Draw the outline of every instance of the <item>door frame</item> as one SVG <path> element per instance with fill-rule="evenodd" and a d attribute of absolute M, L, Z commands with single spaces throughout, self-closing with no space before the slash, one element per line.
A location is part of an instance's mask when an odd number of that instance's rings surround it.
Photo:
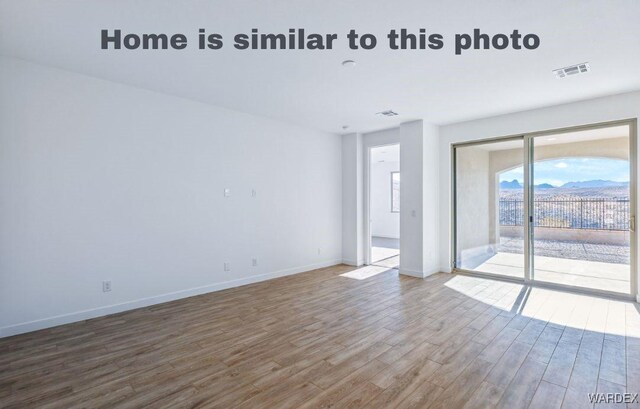
<path fill-rule="evenodd" d="M 372 150 L 374 149 L 392 146 L 396 146 L 400 147 L 400 142 L 391 142 L 389 143 L 377 144 L 366 147 L 366 153 L 364 156 L 364 207 L 363 211 L 364 223 L 363 228 L 365 237 L 364 244 L 364 265 L 372 265 L 372 246 L 371 223 L 371 176 L 372 164 L 371 160 Z M 401 173 L 401 161 L 399 158 L 399 164 L 400 168 L 398 173 Z"/>
<path fill-rule="evenodd" d="M 623 125 L 629 125 L 629 163 L 630 219 L 636 220 L 637 202 L 637 130 L 637 118 L 626 119 L 575 126 L 489 138 L 457 143 L 451 145 L 451 241 L 451 266 L 454 273 L 494 278 L 542 287 L 566 290 L 582 293 L 603 295 L 620 298 L 637 300 L 640 296 L 637 260 L 637 229 L 634 222 L 633 229 L 629 229 L 630 241 L 630 293 L 626 294 L 616 292 L 552 283 L 536 281 L 534 275 L 533 232 L 529 213 L 533 205 L 533 184 L 534 142 L 535 138 L 572 132 L 604 128 Z M 523 225 L 525 241 L 524 252 L 524 278 L 507 277 L 496 274 L 461 269 L 456 266 L 457 254 L 457 214 L 456 191 L 456 148 L 509 140 L 523 140 L 524 198 L 524 218 Z"/>

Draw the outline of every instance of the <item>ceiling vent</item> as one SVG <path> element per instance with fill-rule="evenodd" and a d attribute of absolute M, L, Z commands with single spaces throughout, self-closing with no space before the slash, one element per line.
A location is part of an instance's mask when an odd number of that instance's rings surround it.
<path fill-rule="evenodd" d="M 380 115 L 382 115 L 390 117 L 396 116 L 399 114 L 391 110 L 384 110 L 386 111 L 382 111 L 375 114 Z"/>
<path fill-rule="evenodd" d="M 558 69 L 552 71 L 558 78 L 562 78 L 573 75 L 579 74 L 586 73 L 590 71 L 590 67 L 588 63 L 582 63 Z"/>

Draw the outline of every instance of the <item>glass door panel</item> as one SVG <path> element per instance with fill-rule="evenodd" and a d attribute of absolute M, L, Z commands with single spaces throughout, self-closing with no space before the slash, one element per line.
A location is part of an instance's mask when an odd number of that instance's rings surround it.
<path fill-rule="evenodd" d="M 524 147 L 524 138 L 513 138 L 508 140 L 457 146 L 455 150 L 455 206 L 456 268 L 490 274 L 523 279 L 525 275 L 524 250 L 524 174 L 523 169 Z"/>
<path fill-rule="evenodd" d="M 630 293 L 630 253 L 631 238 L 629 223 L 631 214 L 630 165 L 630 129 L 628 125 L 622 125 L 533 137 L 532 190 L 532 233 L 533 279 L 537 281 L 618 293 Z"/>

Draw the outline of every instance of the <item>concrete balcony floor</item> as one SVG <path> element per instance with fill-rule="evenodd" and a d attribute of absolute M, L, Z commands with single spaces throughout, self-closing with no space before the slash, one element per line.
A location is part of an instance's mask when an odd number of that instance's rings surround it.
<path fill-rule="evenodd" d="M 565 259 L 591 261 L 595 262 L 619 264 L 629 264 L 630 260 L 630 248 L 628 245 L 600 244 L 591 242 L 587 242 L 555 240 L 544 240 L 536 239 L 534 242 L 534 251 L 537 256 L 560 258 Z M 522 254 L 524 247 L 523 239 L 519 238 L 513 238 L 501 237 L 500 244 L 498 248 L 498 252 Z"/>
<path fill-rule="evenodd" d="M 536 240 L 534 244 L 534 279 L 538 281 L 627 294 L 630 292 L 630 282 L 629 247 L 625 246 L 546 240 Z M 496 254 L 477 266 L 473 270 L 483 272 L 521 278 L 524 276 L 523 239 L 502 238 Z"/>

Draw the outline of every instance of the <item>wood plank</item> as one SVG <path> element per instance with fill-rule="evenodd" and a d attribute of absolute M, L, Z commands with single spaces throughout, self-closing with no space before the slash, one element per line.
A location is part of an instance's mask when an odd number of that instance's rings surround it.
<path fill-rule="evenodd" d="M 598 375 L 600 364 L 602 347 L 605 334 L 591 331 L 585 331 L 582 337 L 580 346 L 576 358 L 563 403 L 562 408 L 582 408 L 593 407 L 589 400 L 588 394 L 597 392 Z"/>
<path fill-rule="evenodd" d="M 538 387 L 529 407 L 529 409 L 557 409 L 561 408 L 566 389 L 560 386 L 549 383 L 543 380 Z"/>
<path fill-rule="evenodd" d="M 389 366 L 387 364 L 377 360 L 373 360 L 363 366 L 332 385 L 328 388 L 303 404 L 299 408 L 334 407 L 336 403 L 347 396 L 356 388 L 360 385 L 368 381 L 374 376 Z"/>
<path fill-rule="evenodd" d="M 548 382 L 564 387 L 568 386 L 569 381 L 573 368 L 578 349 L 578 345 L 573 343 L 559 342 L 552 356 L 545 373 L 543 379 Z"/>
<path fill-rule="evenodd" d="M 515 340 L 509 348 L 495 365 L 487 377 L 487 381 L 499 387 L 506 388 L 509 384 L 524 361 L 532 346 L 532 345 L 516 341 Z"/>
<path fill-rule="evenodd" d="M 471 396 L 463 408 L 464 409 L 486 409 L 493 408 L 497 405 L 505 390 L 488 382 L 483 381 L 473 394 Z"/>
<path fill-rule="evenodd" d="M 213 408 L 310 407 L 488 408 L 499 407 L 591 408 L 588 393 L 629 391 L 640 382 L 640 309 L 632 303 L 525 286 L 475 277 L 435 274 L 423 280 L 398 275 L 392 268 L 359 281 L 340 275 L 358 269 L 340 265 L 21 335 L 0 340 L 0 408 L 114 407 L 209 407 Z"/>
<path fill-rule="evenodd" d="M 353 390 L 352 392 L 336 403 L 333 407 L 335 409 L 351 409 L 360 408 L 364 406 L 383 390 L 370 382 L 364 382 Z"/>
<path fill-rule="evenodd" d="M 394 383 L 385 389 L 365 406 L 371 408 L 395 407 L 406 398 L 411 395 L 413 391 L 431 377 L 436 370 L 440 367 L 440 364 L 434 362 L 427 359 L 417 362 L 417 364 L 404 374 L 397 377 Z"/>
<path fill-rule="evenodd" d="M 449 386 L 430 407 L 435 409 L 458 408 L 463 407 L 469 400 L 482 381 L 492 368 L 494 364 L 480 359 L 475 359 L 472 363 L 465 367 L 464 371 Z"/>
<path fill-rule="evenodd" d="M 508 409 L 527 408 L 532 400 L 538 386 L 546 368 L 546 364 L 540 362 L 532 359 L 527 359 L 519 368 L 513 379 L 507 387 L 501 399 L 496 407 L 503 409 Z"/>
<path fill-rule="evenodd" d="M 563 334 L 563 330 L 551 326 L 547 326 L 540 335 L 533 346 L 529 354 L 529 358 L 537 360 L 546 364 L 548 364 L 553 354 L 560 339 Z"/>
<path fill-rule="evenodd" d="M 599 379 L 601 379 L 621 385 L 626 385 L 626 357 L 625 344 L 609 339 L 605 337 L 602 352 L 602 358 L 600 368 Z"/>

